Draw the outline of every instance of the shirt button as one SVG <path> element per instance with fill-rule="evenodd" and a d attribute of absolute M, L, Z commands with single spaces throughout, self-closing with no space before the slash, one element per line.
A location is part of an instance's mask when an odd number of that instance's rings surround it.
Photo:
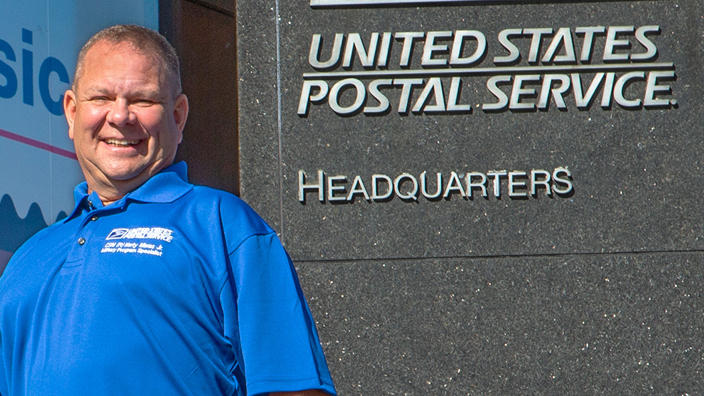
<path fill-rule="evenodd" d="M 85 241 L 86 242 L 84 238 L 82 238 L 82 237 L 78 239 L 78 244 L 80 245 L 84 245 Z"/>
<path fill-rule="evenodd" d="M 96 221 L 98 218 L 98 216 L 93 216 L 91 219 L 91 221 Z"/>

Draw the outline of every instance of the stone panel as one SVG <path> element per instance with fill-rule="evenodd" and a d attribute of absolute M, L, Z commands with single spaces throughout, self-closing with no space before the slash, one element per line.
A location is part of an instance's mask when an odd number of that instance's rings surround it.
<path fill-rule="evenodd" d="M 569 395 L 588 394 L 611 395 L 637 394 L 670 395 L 700 394 L 704 389 L 704 343 L 700 334 L 704 329 L 704 258 L 700 252 L 675 254 L 583 255 L 579 256 L 420 260 L 409 261 L 298 263 L 298 271 L 321 336 L 330 368 L 340 395 Z"/>
<path fill-rule="evenodd" d="M 242 164 L 242 196 L 251 199 L 279 228 L 291 254 L 301 260 L 472 256 L 686 250 L 701 249 L 702 213 L 697 211 L 702 181 L 699 155 L 704 149 L 700 133 L 704 111 L 700 96 L 703 46 L 700 33 L 704 28 L 701 5 L 697 2 L 648 1 L 551 4 L 461 4 L 387 8 L 311 8 L 307 2 L 275 2 L 255 16 L 251 4 L 240 5 L 240 49 Z M 487 43 L 484 59 L 466 69 L 495 68 L 480 74 L 460 75 L 461 88 L 458 103 L 471 106 L 471 113 L 429 111 L 438 101 L 431 93 L 423 109 L 400 114 L 402 86 L 398 85 L 381 89 L 390 101 L 388 115 L 336 114 L 327 102 L 309 104 L 307 114 L 298 115 L 304 81 L 304 74 L 319 72 L 308 63 L 313 34 L 322 35 L 321 62 L 331 56 L 334 33 L 358 33 L 368 49 L 374 32 L 454 32 L 471 29 L 483 33 Z M 492 60 L 509 52 L 498 41 L 503 29 L 552 28 L 554 35 L 543 35 L 538 60 L 547 53 L 560 28 L 568 28 L 578 58 L 586 40 L 577 28 L 599 26 L 616 29 L 659 25 L 659 31 L 644 34 L 658 53 L 646 61 L 660 66 L 643 66 L 644 61 L 604 62 L 607 34 L 596 34 L 589 62 L 529 62 L 532 37 L 511 38 L 522 55 L 515 74 Z M 597 75 L 587 67 L 614 67 L 617 91 L 619 78 L 631 72 L 619 65 L 633 66 L 643 76 L 622 84 L 624 100 L 645 102 L 648 76 L 655 72 L 675 72 L 675 78 L 653 79 L 652 84 L 665 90 L 653 96 L 667 105 L 623 107 L 610 95 L 611 106 L 601 107 L 605 82 L 599 86 L 589 107 L 578 107 L 572 74 L 579 74 L 583 95 Z M 351 202 L 344 199 L 354 187 L 354 178 L 358 176 L 371 196 L 373 174 L 388 175 L 392 180 L 405 172 L 418 180 L 426 171 L 429 194 L 435 193 L 437 172 L 442 174 L 446 198 L 406 200 L 394 195 L 388 201 L 365 200 L 361 192 Z M 440 76 L 446 109 L 450 104 L 452 79 L 432 72 L 451 72 L 459 67 L 421 67 L 425 42 L 418 39 L 412 50 L 409 68 L 399 66 L 404 41 L 392 38 L 388 66 L 363 68 L 356 53 L 350 66 L 322 72 L 375 72 L 422 71 L 423 84 L 430 84 L 432 76 Z M 488 85 L 489 77 L 501 75 L 513 80 L 506 86 L 498 85 L 509 98 L 518 75 L 528 79 L 534 73 L 540 80 L 519 87 L 536 93 L 520 96 L 518 102 L 534 109 L 487 112 L 481 106 L 498 101 Z M 530 195 L 530 171 L 567 168 L 573 188 L 567 196 L 549 195 L 540 184 L 535 197 Z M 305 172 L 308 184 L 317 181 L 319 169 L 329 178 L 343 175 L 333 196 L 343 201 L 321 203 L 313 189 L 299 202 L 300 170 Z M 473 171 L 488 175 L 485 198 L 476 187 L 471 198 L 463 197 L 451 174 L 455 172 L 467 194 L 466 174 Z M 491 170 L 526 172 L 527 178 L 516 177 L 515 194 L 526 197 L 509 197 L 508 177 L 501 177 L 500 197 L 494 197 Z M 615 55 L 642 54 L 648 49 L 633 34 L 621 33 L 614 38 L 628 43 L 614 46 Z M 562 109 L 554 96 L 541 95 L 546 73 L 558 75 L 549 90 L 567 84 Z M 340 106 L 351 106 L 356 91 L 349 83 L 339 96 Z M 416 105 L 424 90 L 422 84 L 411 90 L 408 109 Z M 369 73 L 357 78 L 365 86 L 378 79 Z M 472 52 L 477 40 L 466 40 L 464 56 Z M 374 107 L 378 102 L 368 92 L 363 106 Z M 449 54 L 437 50 L 432 59 L 448 61 Z M 319 78 L 332 89 L 341 78 Z M 414 182 L 406 177 L 400 189 L 411 190 Z M 555 56 L 567 54 L 564 43 L 555 50 Z M 564 67 L 530 72 L 529 67 Z M 541 96 L 548 98 L 546 108 L 538 109 Z M 435 45 L 452 47 L 449 38 Z M 273 16 L 278 6 L 279 24 Z M 561 84 L 560 75 L 570 80 Z"/>

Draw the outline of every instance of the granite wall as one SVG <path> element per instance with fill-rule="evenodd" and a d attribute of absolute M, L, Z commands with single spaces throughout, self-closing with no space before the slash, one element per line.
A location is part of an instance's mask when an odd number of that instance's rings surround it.
<path fill-rule="evenodd" d="M 334 0 L 284 1 L 237 2 L 241 194 L 279 233 L 296 264 L 340 395 L 591 394 L 699 394 L 704 392 L 703 214 L 701 210 L 703 137 L 704 5 L 699 0 L 612 2 L 390 2 Z"/>

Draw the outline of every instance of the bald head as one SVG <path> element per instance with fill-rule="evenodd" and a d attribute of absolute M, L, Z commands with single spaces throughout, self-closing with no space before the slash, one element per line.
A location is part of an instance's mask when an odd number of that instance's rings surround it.
<path fill-rule="evenodd" d="M 116 25 L 111 27 L 104 29 L 92 36 L 82 48 L 79 54 L 73 82 L 72 90 L 76 91 L 77 87 L 84 72 L 86 54 L 98 43 L 104 42 L 112 45 L 128 44 L 134 49 L 146 56 L 153 57 L 161 66 L 174 97 L 182 92 L 178 58 L 174 49 L 162 35 L 155 31 L 141 26 L 133 25 Z"/>

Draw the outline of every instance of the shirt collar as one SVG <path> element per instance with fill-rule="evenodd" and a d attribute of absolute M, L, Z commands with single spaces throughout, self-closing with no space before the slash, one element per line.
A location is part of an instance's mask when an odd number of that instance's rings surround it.
<path fill-rule="evenodd" d="M 137 201 L 147 203 L 171 203 L 187 193 L 193 188 L 192 184 L 188 183 L 187 172 L 187 166 L 185 162 L 179 162 L 168 167 L 152 177 L 139 187 L 126 195 L 119 200 L 108 206 L 113 207 L 124 207 L 127 200 Z M 64 219 L 65 222 L 77 215 L 84 209 L 99 208 L 104 207 L 96 192 L 88 193 L 87 182 L 82 182 L 74 188 L 74 198 L 76 205 L 71 215 Z"/>

